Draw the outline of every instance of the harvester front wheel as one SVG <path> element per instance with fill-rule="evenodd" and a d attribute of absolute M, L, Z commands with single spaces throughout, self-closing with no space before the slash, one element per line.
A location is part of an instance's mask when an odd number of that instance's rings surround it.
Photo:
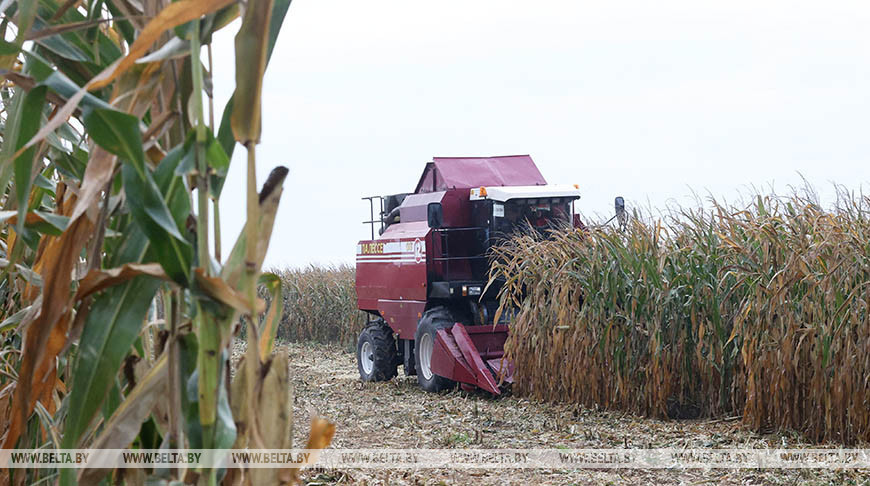
<path fill-rule="evenodd" d="M 382 323 L 374 323 L 365 328 L 361 333 L 358 341 L 357 352 L 358 370 L 363 381 L 388 381 L 397 375 L 397 350 L 392 331 L 388 326 Z"/>
<path fill-rule="evenodd" d="M 440 376 L 432 372 L 431 367 L 432 354 L 436 343 L 436 335 L 438 330 L 452 327 L 455 322 L 447 309 L 442 307 L 434 307 L 424 313 L 418 324 L 417 330 L 415 334 L 415 365 L 417 373 L 418 382 L 421 388 L 430 392 L 437 392 L 455 387 L 456 382 Z"/>

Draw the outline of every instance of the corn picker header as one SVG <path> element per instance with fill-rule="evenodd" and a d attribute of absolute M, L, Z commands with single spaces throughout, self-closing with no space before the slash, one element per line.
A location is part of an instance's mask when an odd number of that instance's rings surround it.
<path fill-rule="evenodd" d="M 364 381 L 388 380 L 396 376 L 399 364 L 407 376 L 416 375 L 422 389 L 434 392 L 453 387 L 457 382 L 467 389 L 478 387 L 498 395 L 503 385 L 512 382 L 512 365 L 504 358 L 504 346 L 509 327 L 503 322 L 493 322 L 500 287 L 497 282 L 487 288 L 489 273 L 488 249 L 502 238 L 525 225 L 542 228 L 580 223 L 573 212 L 573 202 L 580 197 L 578 186 L 548 185 L 529 155 L 478 158 L 435 158 L 426 165 L 413 193 L 367 197 L 371 210 L 371 239 L 358 242 L 356 254 L 356 286 L 359 308 L 373 317 L 359 337 L 357 351 L 358 369 Z"/>

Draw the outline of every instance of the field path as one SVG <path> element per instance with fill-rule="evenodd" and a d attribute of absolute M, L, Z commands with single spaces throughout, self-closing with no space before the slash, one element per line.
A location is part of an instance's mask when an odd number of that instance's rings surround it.
<path fill-rule="evenodd" d="M 337 424 L 333 448 L 577 448 L 660 447 L 705 448 L 800 446 L 799 436 L 790 435 L 759 435 L 741 429 L 736 421 L 658 421 L 617 413 L 594 411 L 569 406 L 537 403 L 514 397 L 493 399 L 481 394 L 469 394 L 456 391 L 445 394 L 429 394 L 417 388 L 416 377 L 400 377 L 386 383 L 364 383 L 359 380 L 354 354 L 335 347 L 305 344 L 289 344 L 291 372 L 295 395 L 295 420 L 294 446 L 303 446 L 308 432 L 308 417 L 317 412 Z M 858 471 L 841 472 L 808 470 L 773 471 L 769 470 L 521 470 L 462 471 L 423 469 L 384 471 L 374 470 L 308 471 L 303 475 L 310 484 L 574 484 L 592 485 L 653 484 L 729 484 L 752 485 L 783 484 L 870 484 L 870 474 Z M 236 357 L 243 349 L 236 347 Z"/>

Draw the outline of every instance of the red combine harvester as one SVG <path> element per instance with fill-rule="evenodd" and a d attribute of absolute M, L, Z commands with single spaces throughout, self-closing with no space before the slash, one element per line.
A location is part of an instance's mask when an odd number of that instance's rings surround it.
<path fill-rule="evenodd" d="M 413 193 L 369 197 L 371 212 L 372 239 L 358 242 L 356 256 L 356 286 L 359 308 L 374 317 L 359 336 L 357 351 L 358 368 L 363 381 L 382 381 L 394 378 L 401 363 L 407 376 L 416 374 L 422 389 L 434 392 L 453 387 L 458 382 L 466 389 L 477 387 L 498 395 L 502 384 L 512 382 L 512 366 L 504 357 L 504 346 L 509 327 L 503 322 L 494 323 L 499 284 L 487 286 L 489 275 L 488 249 L 516 229 L 528 224 L 540 228 L 576 223 L 572 203 L 581 196 L 576 185 L 548 185 L 529 155 L 480 158 L 435 158 L 427 164 Z M 376 198 L 379 202 L 380 219 L 375 219 Z"/>

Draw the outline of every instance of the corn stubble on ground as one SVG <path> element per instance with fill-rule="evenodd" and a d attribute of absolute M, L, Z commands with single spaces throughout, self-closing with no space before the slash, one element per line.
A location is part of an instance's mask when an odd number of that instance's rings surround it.
<path fill-rule="evenodd" d="M 483 395 L 458 392 L 431 394 L 420 390 L 414 377 L 399 377 L 384 383 L 360 382 L 354 355 L 335 345 L 303 344 L 280 342 L 277 347 L 289 349 L 295 401 L 294 416 L 307 417 L 313 409 L 338 425 L 332 448 L 603 448 L 637 447 L 718 448 L 809 447 L 799 436 L 794 434 L 758 434 L 750 432 L 733 420 L 694 420 L 666 421 L 640 418 L 630 414 L 594 411 L 577 406 L 547 404 L 510 396 L 494 400 Z M 304 471 L 304 484 L 486 484 L 580 484 L 584 485 L 623 484 L 681 484 L 788 485 L 867 484 L 866 472 L 813 470 L 712 470 L 507 470 L 473 471 L 425 469 L 417 470 L 315 470 Z M 307 424 L 301 419 L 294 433 L 294 444 L 303 444 L 308 435 Z M 236 359 L 244 354 L 244 344 L 239 342 L 233 352 Z"/>

